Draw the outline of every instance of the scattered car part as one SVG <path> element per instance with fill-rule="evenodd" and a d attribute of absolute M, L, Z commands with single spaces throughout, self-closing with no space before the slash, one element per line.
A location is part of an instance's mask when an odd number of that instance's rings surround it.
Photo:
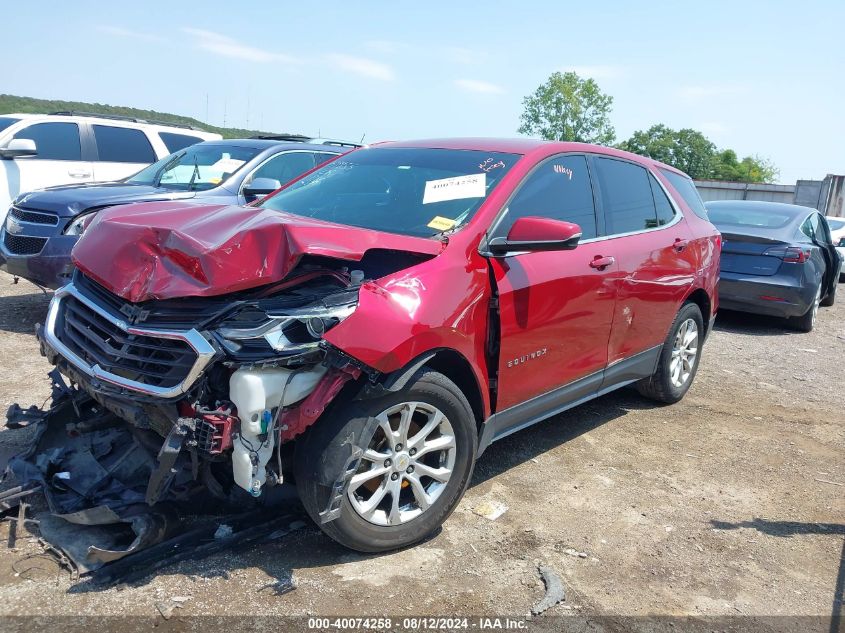
<path fill-rule="evenodd" d="M 562 582 L 560 577 L 551 567 L 540 565 L 538 570 L 546 588 L 546 592 L 542 600 L 532 607 L 531 611 L 534 616 L 539 615 L 561 602 L 565 600 L 565 593 Z"/>

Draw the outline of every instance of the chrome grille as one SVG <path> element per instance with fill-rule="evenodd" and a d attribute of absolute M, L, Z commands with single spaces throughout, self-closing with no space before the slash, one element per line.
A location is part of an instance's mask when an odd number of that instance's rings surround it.
<path fill-rule="evenodd" d="M 185 341 L 155 338 L 150 336 L 131 334 L 123 330 L 74 297 L 67 297 L 62 315 L 63 327 L 58 334 L 60 340 L 88 364 L 98 366 L 104 370 L 119 377 L 156 387 L 172 387 L 182 382 L 186 377 L 197 359 L 197 354 Z"/>
<path fill-rule="evenodd" d="M 9 215 L 21 221 L 36 224 L 48 225 L 53 226 L 57 226 L 59 222 L 59 218 L 57 214 L 53 213 L 23 209 L 12 206 L 9 211 Z"/>

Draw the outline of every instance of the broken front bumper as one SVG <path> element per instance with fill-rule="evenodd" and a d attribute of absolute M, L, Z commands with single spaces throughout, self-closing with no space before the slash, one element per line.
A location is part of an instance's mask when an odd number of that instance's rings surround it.
<path fill-rule="evenodd" d="M 73 282 L 57 290 L 50 305 L 45 326 L 42 332 L 42 343 L 47 345 L 54 353 L 44 350 L 48 357 L 59 354 L 76 369 L 92 379 L 143 394 L 165 399 L 177 398 L 185 393 L 193 385 L 216 355 L 216 350 L 202 334 L 194 329 L 183 331 L 139 328 L 105 310 L 77 289 Z M 111 328 L 117 337 L 121 334 L 145 337 L 152 340 L 181 341 L 195 354 L 196 358 L 184 377 L 175 384 L 152 385 L 122 376 L 82 357 L 96 358 L 98 341 L 93 339 L 89 342 L 76 340 L 72 343 L 66 344 L 61 337 L 70 335 L 64 325 L 69 300 L 77 303 L 92 316 L 72 317 L 82 320 L 90 318 L 101 328 Z"/>

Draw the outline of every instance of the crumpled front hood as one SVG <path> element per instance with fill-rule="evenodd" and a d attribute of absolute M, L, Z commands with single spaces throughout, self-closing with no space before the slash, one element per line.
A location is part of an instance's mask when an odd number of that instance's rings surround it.
<path fill-rule="evenodd" d="M 197 192 L 177 191 L 166 188 L 116 182 L 117 183 L 101 183 L 64 185 L 33 191 L 19 197 L 17 202 L 21 207 L 54 212 L 63 217 L 72 217 L 90 208 L 145 201 L 187 199 L 193 198 Z"/>
<path fill-rule="evenodd" d="M 131 302 L 192 296 L 214 296 L 260 286 L 283 279 L 306 254 L 358 261 L 373 248 L 437 255 L 444 245 L 436 240 L 392 234 L 329 223 L 257 207 L 189 204 L 169 201 L 117 206 L 99 213 L 73 249 L 72 258 L 77 268 L 114 293 Z"/>

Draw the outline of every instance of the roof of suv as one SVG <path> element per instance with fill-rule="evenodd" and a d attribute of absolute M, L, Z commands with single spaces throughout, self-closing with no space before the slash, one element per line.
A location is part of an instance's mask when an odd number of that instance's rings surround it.
<path fill-rule="evenodd" d="M 150 120 L 134 117 L 72 111 L 63 111 L 50 113 L 8 113 L 0 114 L 0 117 L 6 117 L 24 120 L 31 120 L 36 119 L 51 120 L 55 119 L 62 120 L 89 120 L 110 125 L 124 125 L 171 130 L 183 130 L 185 134 L 197 136 L 209 136 L 213 138 L 219 138 L 221 134 L 208 131 L 191 125 L 154 120 Z"/>
<path fill-rule="evenodd" d="M 201 145 L 223 145 L 254 148 L 262 151 L 267 149 L 274 148 L 281 146 L 288 146 L 292 148 L 334 153 L 343 153 L 350 150 L 348 147 L 328 144 L 303 142 L 288 140 L 276 140 L 250 138 L 246 139 L 222 139 L 206 141 Z"/>
<path fill-rule="evenodd" d="M 427 139 L 408 141 L 392 141 L 373 145 L 379 147 L 430 148 L 485 151 L 511 153 L 526 155 L 534 153 L 550 155 L 565 152 L 595 152 L 636 161 L 686 176 L 681 170 L 650 158 L 610 147 L 577 142 L 551 141 L 527 137 L 513 138 L 469 138 L 453 138 Z"/>

